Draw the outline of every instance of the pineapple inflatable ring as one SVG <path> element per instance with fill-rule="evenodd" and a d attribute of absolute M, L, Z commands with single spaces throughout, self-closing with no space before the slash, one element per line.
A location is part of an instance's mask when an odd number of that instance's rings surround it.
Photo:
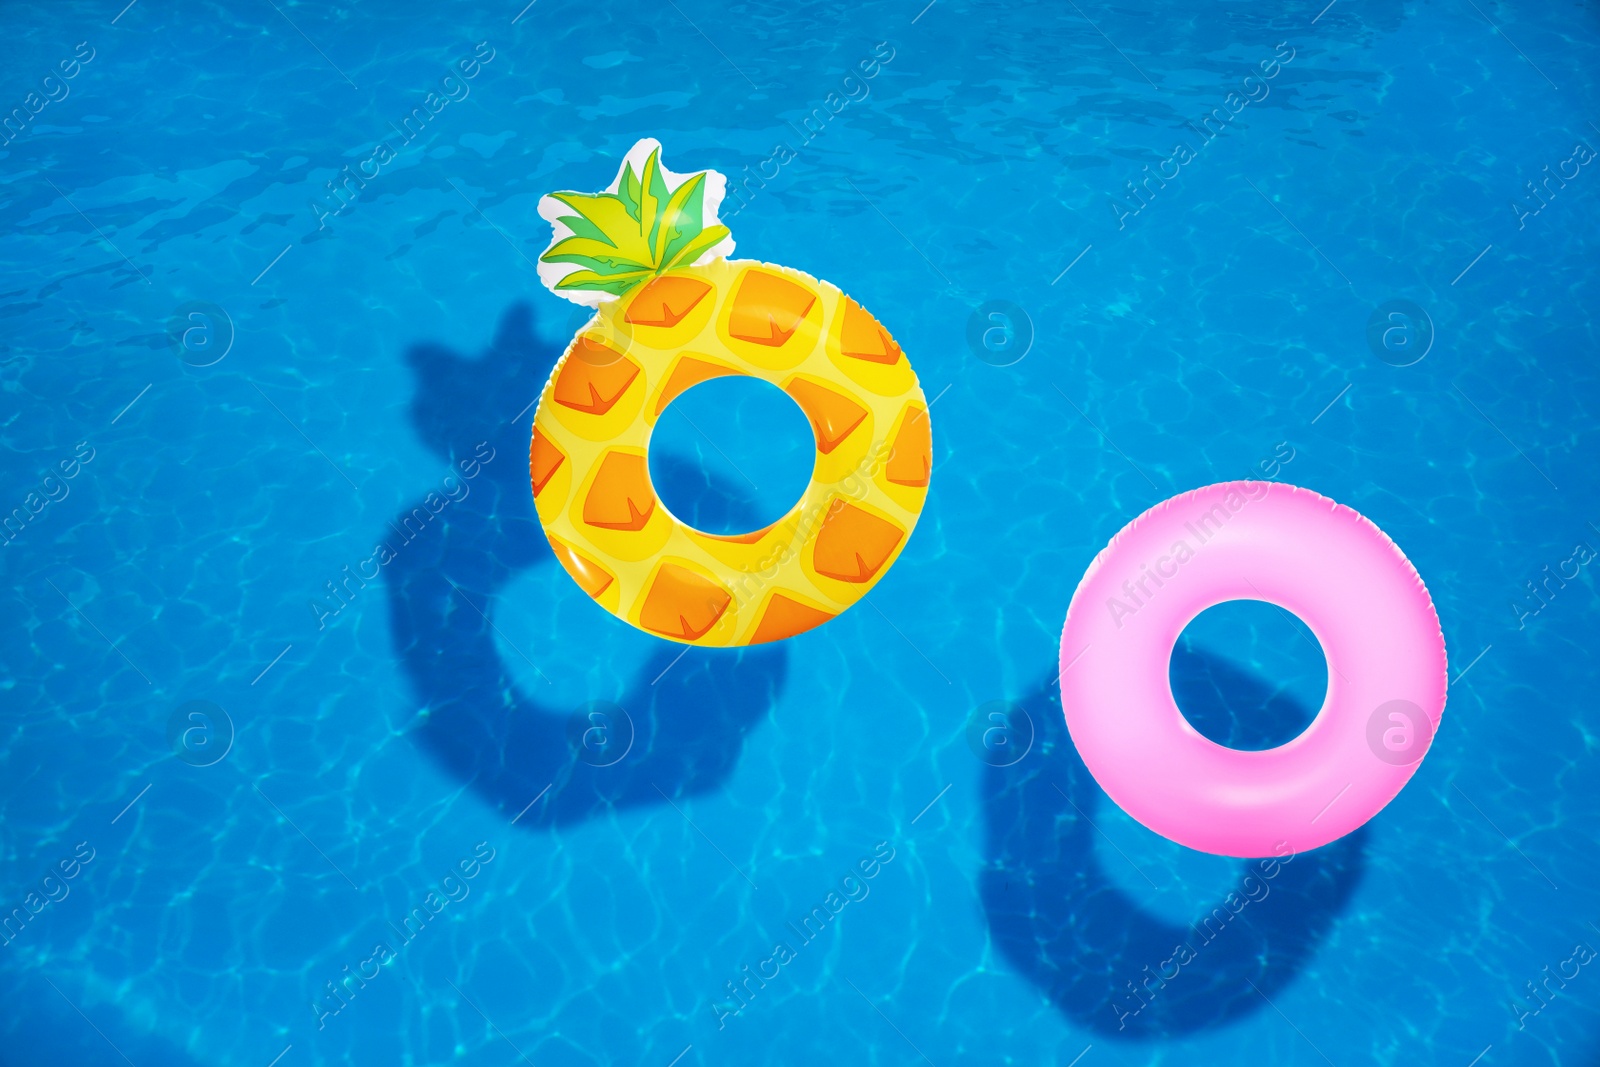
<path fill-rule="evenodd" d="M 710 646 L 740 646 L 780 640 L 819 626 L 861 598 L 888 570 L 909 538 L 925 500 L 931 467 L 931 437 L 926 400 L 908 360 L 885 328 L 840 289 L 790 268 L 727 258 L 734 242 L 716 217 L 727 183 L 715 170 L 676 176 L 660 165 L 660 143 L 646 139 L 629 151 L 611 188 L 599 194 L 557 193 L 542 198 L 538 212 L 554 226 L 555 238 L 540 258 L 540 279 L 558 295 L 598 310 L 559 359 L 538 403 L 530 451 L 530 475 L 538 514 L 555 556 L 584 591 L 609 612 L 641 630 L 678 642 Z M 673 399 L 700 382 L 729 375 L 750 375 L 778 386 L 802 408 L 813 428 L 817 452 L 810 482 L 794 509 L 770 527 L 743 535 L 713 535 L 692 528 L 669 513 L 651 487 L 646 456 L 653 426 Z"/>

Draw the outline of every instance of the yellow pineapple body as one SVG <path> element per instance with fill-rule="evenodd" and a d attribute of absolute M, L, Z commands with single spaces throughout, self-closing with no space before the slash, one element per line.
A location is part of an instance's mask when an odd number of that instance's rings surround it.
<path fill-rule="evenodd" d="M 925 501 L 932 452 L 925 397 L 906 358 L 883 326 L 838 288 L 792 269 L 749 261 L 717 261 L 667 272 L 602 307 L 559 361 L 539 401 L 529 463 L 538 513 L 557 557 L 583 589 L 607 610 L 640 629 L 677 641 L 703 645 L 746 645 L 785 638 L 823 623 L 855 603 L 886 572 L 907 541 Z M 667 512 L 649 484 L 647 453 L 652 430 L 671 400 L 696 383 L 724 375 L 756 376 L 784 390 L 806 413 L 817 441 L 816 465 L 806 490 L 785 518 L 751 535 L 720 536 L 697 531 Z"/>

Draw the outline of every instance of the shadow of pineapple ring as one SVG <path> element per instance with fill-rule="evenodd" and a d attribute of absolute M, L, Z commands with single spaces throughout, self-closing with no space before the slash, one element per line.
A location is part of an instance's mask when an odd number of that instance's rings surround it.
<path fill-rule="evenodd" d="M 520 305 L 508 311 L 487 354 L 473 360 L 436 345 L 417 345 L 407 353 L 418 380 L 410 415 L 421 442 L 445 459 L 467 454 L 487 437 L 500 458 L 484 465 L 471 494 L 432 523 L 385 568 L 393 645 L 420 706 L 411 728 L 414 739 L 442 766 L 521 826 L 536 829 L 575 824 L 613 810 L 662 804 L 665 798 L 696 794 L 719 788 L 735 768 L 745 735 L 764 717 L 784 686 L 787 657 L 781 646 L 734 650 L 682 648 L 663 642 L 610 691 L 591 692 L 583 708 L 553 708 L 520 686 L 496 643 L 494 599 L 518 576 L 554 562 L 534 512 L 525 469 L 515 459 L 526 446 L 529 419 L 507 422 L 543 386 L 558 353 L 535 337 L 531 309 Z M 706 525 L 747 519 L 727 485 L 706 480 L 696 465 L 667 456 L 660 466 L 665 485 L 679 480 L 696 508 L 685 518 Z M 545 671 L 578 653 L 552 631 L 524 651 Z M 626 708 L 627 721 L 590 719 L 598 701 Z"/>

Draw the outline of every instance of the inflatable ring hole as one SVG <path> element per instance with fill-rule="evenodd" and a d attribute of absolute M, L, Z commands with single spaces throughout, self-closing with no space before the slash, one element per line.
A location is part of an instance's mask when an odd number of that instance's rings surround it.
<path fill-rule="evenodd" d="M 815 465 L 817 443 L 808 419 L 798 404 L 779 388 L 759 378 L 731 374 L 694 385 L 672 401 L 657 420 L 649 443 L 649 473 L 658 498 L 672 515 L 703 533 L 724 536 L 752 533 L 767 528 L 790 512 L 807 488 Z M 662 457 L 679 458 L 672 464 Z"/>
<path fill-rule="evenodd" d="M 1275 748 L 1296 738 L 1309 726 L 1324 703 L 1329 685 L 1326 654 L 1309 627 L 1289 610 L 1258 600 L 1233 600 L 1208 608 L 1187 624 L 1174 647 L 1169 664 L 1169 679 L 1174 700 L 1188 722 L 1207 739 L 1229 748 L 1251 751 Z"/>

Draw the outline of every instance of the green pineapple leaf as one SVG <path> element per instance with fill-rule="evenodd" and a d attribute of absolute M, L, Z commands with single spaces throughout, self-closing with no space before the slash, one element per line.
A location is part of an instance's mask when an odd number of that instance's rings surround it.
<path fill-rule="evenodd" d="M 729 230 L 715 219 L 707 226 L 705 216 L 708 171 L 676 176 L 662 168 L 660 144 L 648 139 L 640 142 L 624 158 L 612 191 L 598 193 L 556 192 L 540 201 L 540 214 L 556 226 L 557 235 L 541 255 L 541 277 L 557 294 L 575 291 L 599 291 L 618 297 L 664 271 L 688 266 L 730 239 Z"/>
<path fill-rule="evenodd" d="M 672 269 L 679 266 L 687 266 L 731 234 L 726 227 L 719 225 L 701 231 L 675 254 L 675 257 L 664 265 L 663 269 Z"/>
<path fill-rule="evenodd" d="M 676 252 L 702 232 L 702 214 L 704 178 L 702 174 L 694 176 L 680 186 L 672 195 L 662 213 L 662 223 L 652 242 L 653 253 L 658 263 L 668 263 Z"/>
<path fill-rule="evenodd" d="M 640 184 L 631 167 L 625 160 L 619 182 L 618 196 L 623 202 L 629 215 L 637 222 L 640 217 Z"/>
<path fill-rule="evenodd" d="M 598 290 L 620 297 L 642 282 L 655 275 L 653 271 L 639 271 L 607 277 L 603 277 L 592 272 L 580 270 L 566 276 L 556 283 L 555 288 L 559 290 Z"/>
<path fill-rule="evenodd" d="M 617 196 L 610 194 L 587 195 L 563 192 L 552 194 L 554 199 L 577 211 L 583 221 L 594 229 L 588 235 L 592 239 L 606 243 L 619 254 L 641 265 L 650 265 L 650 250 L 639 231 L 638 220 L 628 214 L 626 203 Z"/>
<path fill-rule="evenodd" d="M 659 161 L 659 150 L 652 152 L 646 162 L 641 199 L 641 231 L 645 236 L 647 245 L 654 249 L 656 242 L 656 236 L 662 220 L 661 212 L 663 204 L 667 202 L 670 196 L 661 172 Z"/>
<path fill-rule="evenodd" d="M 563 216 L 559 221 L 568 226 L 573 231 L 572 236 L 591 239 L 610 246 L 610 242 L 601 228 L 586 218 L 580 215 Z"/>

